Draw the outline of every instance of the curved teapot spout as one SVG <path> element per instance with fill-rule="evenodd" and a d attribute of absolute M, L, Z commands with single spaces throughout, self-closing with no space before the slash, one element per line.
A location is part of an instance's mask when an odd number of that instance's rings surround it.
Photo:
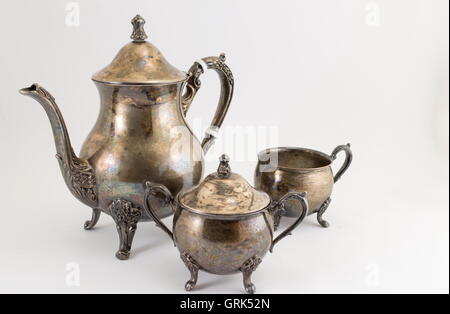
<path fill-rule="evenodd" d="M 53 96 L 44 88 L 37 84 L 34 84 L 29 87 L 18 90 L 21 94 L 31 97 L 40 103 L 45 110 L 50 121 L 54 137 L 57 152 L 56 156 L 59 162 L 64 179 L 69 189 L 75 197 L 85 204 L 91 207 L 96 207 L 97 203 L 97 199 L 96 184 L 94 170 L 91 166 L 88 161 L 78 158 L 75 154 L 72 147 L 64 120 Z"/>

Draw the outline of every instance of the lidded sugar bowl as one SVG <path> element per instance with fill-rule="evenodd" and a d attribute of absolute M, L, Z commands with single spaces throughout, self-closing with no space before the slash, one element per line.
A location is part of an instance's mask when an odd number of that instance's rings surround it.
<path fill-rule="evenodd" d="M 255 293 L 255 287 L 251 281 L 251 275 L 260 263 L 267 252 L 272 251 L 275 244 L 288 235 L 300 224 L 309 211 L 305 193 L 288 193 L 275 202 L 265 192 L 254 189 L 243 177 L 231 171 L 227 155 L 221 155 L 220 164 L 216 172 L 209 175 L 198 186 L 180 193 L 175 198 L 168 188 L 161 184 L 146 182 L 146 189 L 144 203 L 144 208 L 160 228 L 169 235 L 181 254 L 181 258 L 190 272 L 191 277 L 184 287 L 188 291 L 194 288 L 197 282 L 199 269 L 210 273 L 222 275 L 243 272 L 244 286 L 247 293 Z M 274 239 L 274 231 L 273 214 L 283 210 L 284 203 L 295 199 L 300 206 L 302 214 L 283 232 Z M 160 219 L 154 202 L 158 199 L 172 205 L 174 209 L 173 227 L 171 231 Z"/>
<path fill-rule="evenodd" d="M 204 165 L 203 157 L 211 145 L 226 115 L 233 94 L 234 78 L 226 63 L 224 55 L 217 57 L 206 57 L 194 63 L 187 73 L 177 69 L 166 60 L 158 48 L 146 40 L 147 36 L 144 30 L 144 19 L 138 15 L 132 19 L 133 29 L 130 42 L 123 46 L 110 64 L 94 74 L 92 78 L 100 94 L 100 112 L 95 125 L 85 141 L 78 156 L 74 153 L 63 117 L 52 95 L 38 83 L 20 90 L 21 94 L 31 97 L 39 102 L 45 110 L 50 122 L 54 137 L 59 165 L 66 184 L 75 197 L 93 210 L 92 219 L 85 223 L 85 229 L 90 230 L 97 224 L 101 211 L 112 216 L 116 223 L 121 245 L 116 255 L 121 261 L 129 257 L 132 241 L 139 221 L 151 219 L 143 210 L 144 182 L 149 179 L 163 184 L 174 194 L 198 184 L 202 177 Z M 185 116 L 201 84 L 199 77 L 208 69 L 212 69 L 218 74 L 221 86 L 221 92 L 218 106 L 211 124 L 202 142 L 198 141 L 187 124 Z M 164 217 L 172 214 L 170 207 L 158 206 L 154 209 L 160 217 Z"/>

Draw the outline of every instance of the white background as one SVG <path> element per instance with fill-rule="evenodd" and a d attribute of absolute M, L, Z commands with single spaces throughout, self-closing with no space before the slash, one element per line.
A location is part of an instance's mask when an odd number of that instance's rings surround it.
<path fill-rule="evenodd" d="M 96 230 L 88 232 L 81 228 L 92 212 L 70 195 L 63 182 L 56 159 L 50 127 L 44 112 L 37 102 L 19 95 L 18 90 L 37 81 L 54 95 L 65 117 L 74 147 L 78 150 L 96 120 L 99 107 L 98 95 L 90 76 L 111 61 L 117 51 L 128 42 L 131 29 L 129 21 L 137 12 L 145 18 L 150 41 L 159 47 L 171 63 L 185 71 L 196 59 L 225 52 L 236 81 L 235 95 L 219 141 L 207 157 L 206 174 L 215 170 L 218 156 L 224 151 L 232 157 L 232 168 L 252 182 L 256 153 L 263 148 L 276 145 L 309 147 L 330 153 L 336 145 L 352 142 L 354 162 L 335 189 L 326 218 L 332 225 L 329 229 L 320 229 L 313 216 L 265 258 L 253 277 L 258 293 L 352 293 L 449 292 L 448 129 L 448 0 L 407 0 L 199 1 L 105 1 L 79 0 L 79 26 L 67 21 L 66 1 L 3 1 L 0 5 L 0 168 L 1 217 L 0 240 L 0 292 L 57 292 L 182 293 L 189 275 L 169 239 L 151 223 L 139 224 L 130 261 L 119 261 L 113 256 L 119 244 L 112 218 L 103 215 Z M 189 113 L 189 121 L 199 129 L 207 127 L 216 105 L 219 84 L 214 72 L 202 76 L 203 86 Z M 242 293 L 241 275 L 217 276 L 201 273 L 195 293 Z M 73 286 L 70 274 L 73 264 L 80 268 L 79 286 Z M 238 127 L 250 132 L 235 136 Z M 247 134 L 259 129 L 256 139 Z"/>

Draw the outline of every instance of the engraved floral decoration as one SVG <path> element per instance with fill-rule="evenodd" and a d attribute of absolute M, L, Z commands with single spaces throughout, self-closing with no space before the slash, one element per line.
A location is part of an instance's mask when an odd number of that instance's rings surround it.
<path fill-rule="evenodd" d="M 131 226 L 137 224 L 141 217 L 141 209 L 134 207 L 132 203 L 128 201 L 121 199 L 117 199 L 110 204 L 109 209 L 111 214 L 114 218 L 117 224 L 119 225 L 123 224 Z"/>

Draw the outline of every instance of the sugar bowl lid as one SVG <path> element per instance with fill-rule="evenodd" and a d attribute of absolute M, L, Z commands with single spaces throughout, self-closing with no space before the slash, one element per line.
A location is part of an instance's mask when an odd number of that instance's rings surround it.
<path fill-rule="evenodd" d="M 93 75 L 92 80 L 105 83 L 127 85 L 168 84 L 183 81 L 187 78 L 187 74 L 177 69 L 170 64 L 168 62 L 157 48 L 152 44 L 146 41 L 147 37 L 144 28 L 145 21 L 140 15 L 136 15 L 131 21 L 133 27 L 133 31 L 130 37 L 132 41 L 124 46 L 118 53 L 110 64 Z"/>
<path fill-rule="evenodd" d="M 178 200 L 181 206 L 196 212 L 213 215 L 244 215 L 254 213 L 267 207 L 271 202 L 270 197 L 264 192 L 254 189 L 244 178 L 237 174 L 232 172 L 229 163 L 229 157 L 223 154 L 220 158 L 220 164 L 216 172 L 207 176 L 204 181 L 197 186 L 181 195 Z"/>

